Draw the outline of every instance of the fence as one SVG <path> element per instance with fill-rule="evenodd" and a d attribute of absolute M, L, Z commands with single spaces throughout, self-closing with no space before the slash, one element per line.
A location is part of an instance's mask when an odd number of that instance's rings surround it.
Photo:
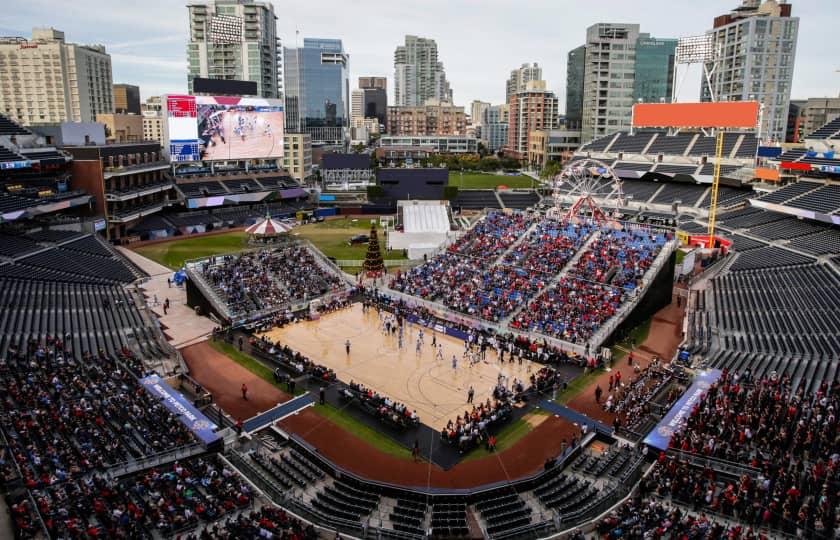
<path fill-rule="evenodd" d="M 201 444 L 193 444 L 193 445 L 183 446 L 164 452 L 147 456 L 115 465 L 108 470 L 108 475 L 113 478 L 127 475 L 132 473 L 175 461 L 185 459 L 207 451 Z"/>

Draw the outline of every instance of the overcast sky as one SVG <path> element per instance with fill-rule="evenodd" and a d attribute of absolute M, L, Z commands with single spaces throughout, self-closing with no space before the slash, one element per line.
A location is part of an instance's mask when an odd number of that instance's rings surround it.
<path fill-rule="evenodd" d="M 278 31 L 286 46 L 294 46 L 296 29 L 302 37 L 340 38 L 350 56 L 351 88 L 355 87 L 358 76 L 388 76 L 389 94 L 392 90 L 393 52 L 408 33 L 435 39 L 458 105 L 468 105 L 474 98 L 499 104 L 504 101 L 504 85 L 510 71 L 524 62 L 539 62 L 549 87 L 559 94 L 562 109 L 565 99 L 566 56 L 569 50 L 583 43 L 586 27 L 597 22 L 639 23 L 642 31 L 657 37 L 676 37 L 701 34 L 710 28 L 714 17 L 727 12 L 741 0 L 597 0 L 593 1 L 545 0 L 291 0 L 274 3 L 278 21 Z M 32 26 L 51 26 L 64 31 L 68 42 L 105 44 L 112 57 L 114 82 L 140 85 L 142 97 L 186 90 L 186 46 L 188 30 L 186 2 L 179 0 L 75 0 L 68 2 L 52 0 L 7 0 L 0 23 L 0 35 L 30 36 Z M 794 0 L 793 15 L 801 17 L 792 98 L 837 96 L 840 88 L 840 59 L 835 37 L 840 21 L 836 0 Z M 696 100 L 699 93 L 699 66 L 680 77 L 680 100 Z"/>

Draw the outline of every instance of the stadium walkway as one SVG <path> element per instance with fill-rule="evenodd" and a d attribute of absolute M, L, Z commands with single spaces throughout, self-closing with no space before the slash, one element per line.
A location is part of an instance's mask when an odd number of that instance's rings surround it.
<path fill-rule="evenodd" d="M 161 329 L 170 343 L 177 349 L 206 340 L 216 325 L 212 320 L 206 317 L 196 315 L 194 311 L 186 305 L 186 288 L 168 284 L 167 280 L 172 277 L 173 271 L 160 264 L 133 251 L 122 247 L 116 247 L 120 252 L 147 273 L 151 277 L 140 286 L 146 298 L 149 309 L 155 313 L 161 325 Z M 170 301 L 170 307 L 168 313 L 164 316 L 163 303 L 167 297 Z M 155 298 L 159 301 L 156 305 Z"/>

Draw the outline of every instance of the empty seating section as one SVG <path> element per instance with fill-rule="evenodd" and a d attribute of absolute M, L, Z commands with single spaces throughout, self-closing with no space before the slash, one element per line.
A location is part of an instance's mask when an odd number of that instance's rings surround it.
<path fill-rule="evenodd" d="M 814 262 L 813 258 L 795 253 L 775 246 L 769 246 L 740 254 L 737 259 L 730 268 L 733 272 L 741 270 L 754 270 L 764 268 L 768 268 L 801 265 L 809 264 Z"/>
<path fill-rule="evenodd" d="M 653 164 L 649 163 L 640 163 L 634 162 L 620 161 L 613 164 L 613 169 L 618 172 L 622 170 L 628 171 L 647 172 L 652 168 Z"/>
<path fill-rule="evenodd" d="M 800 181 L 783 187 L 770 193 L 758 197 L 759 200 L 769 203 L 782 204 L 789 200 L 819 188 L 820 184 L 813 182 L 808 182 Z"/>
<path fill-rule="evenodd" d="M 621 152 L 635 154 L 641 154 L 649 143 L 654 134 L 650 133 L 640 133 L 633 135 L 622 132 L 610 148 L 610 152 Z"/>
<path fill-rule="evenodd" d="M 779 161 L 795 161 L 804 156 L 806 152 L 806 148 L 793 148 L 783 152 L 783 153 L 776 158 Z"/>
<path fill-rule="evenodd" d="M 838 117 L 824 125 L 805 137 L 807 139 L 819 139 L 838 138 L 838 132 L 840 132 L 840 117 Z"/>
<path fill-rule="evenodd" d="M 244 177 L 240 179 L 224 180 L 220 181 L 231 193 L 245 192 L 255 192 L 262 191 L 265 189 L 253 179 L 249 177 Z"/>
<path fill-rule="evenodd" d="M 689 152 L 689 155 L 696 156 L 706 155 L 711 156 L 716 156 L 716 138 L 711 136 L 705 136 L 700 134 Z M 724 158 L 729 157 L 741 134 L 737 133 L 724 133 L 723 154 Z"/>
<path fill-rule="evenodd" d="M 651 203 L 662 204 L 671 204 L 680 200 L 680 205 L 690 207 L 695 205 L 700 197 L 705 193 L 707 186 L 701 185 L 674 183 L 666 183 L 661 191 L 652 199 Z"/>
<path fill-rule="evenodd" d="M 816 255 L 823 255 L 836 254 L 840 253 L 840 231 L 836 228 L 828 229 L 824 228 L 820 232 L 806 236 L 799 237 L 790 242 L 789 246 L 802 251 Z"/>
<path fill-rule="evenodd" d="M 393 529 L 400 532 L 409 534 L 420 537 L 425 536 L 425 530 L 424 525 L 428 507 L 426 503 L 422 502 L 399 498 L 397 502 L 389 516 Z"/>
<path fill-rule="evenodd" d="M 786 218 L 781 220 L 755 226 L 749 229 L 750 234 L 764 239 L 771 240 L 792 239 L 798 237 L 816 233 L 822 231 L 825 227 L 805 221 L 794 218 Z"/>
<path fill-rule="evenodd" d="M 86 237 L 61 245 L 62 249 L 64 249 L 81 252 L 104 257 L 110 257 L 114 254 L 105 245 L 92 236 L 86 236 Z"/>
<path fill-rule="evenodd" d="M 698 167 L 697 165 L 687 165 L 671 164 L 659 163 L 653 172 L 665 174 L 677 174 L 692 175 L 697 171 Z"/>
<path fill-rule="evenodd" d="M 534 206 L 540 202 L 540 197 L 536 192 L 524 193 L 509 193 L 502 190 L 499 194 L 505 207 L 523 210 Z"/>
<path fill-rule="evenodd" d="M 14 212 L 39 205 L 39 200 L 25 197 L 21 197 L 4 193 L 0 193 L 0 213 Z"/>
<path fill-rule="evenodd" d="M 627 179 L 622 182 L 622 190 L 624 195 L 630 200 L 636 202 L 647 202 L 653 194 L 662 187 L 662 183 L 653 182 L 641 180 L 635 180 Z"/>
<path fill-rule="evenodd" d="M 84 233 L 74 231 L 70 231 L 55 229 L 42 229 L 42 230 L 25 234 L 26 237 L 34 241 L 39 242 L 56 243 L 61 242 L 80 236 L 84 235 Z"/>
<path fill-rule="evenodd" d="M 785 203 L 786 205 L 826 214 L 830 214 L 840 209 L 840 184 L 825 185 Z"/>
<path fill-rule="evenodd" d="M 46 149 L 39 151 L 21 151 L 21 154 L 24 158 L 35 161 L 35 160 L 48 159 L 63 159 L 66 157 L 61 153 L 55 149 Z"/>
<path fill-rule="evenodd" d="M 684 154 L 689 144 L 696 134 L 692 133 L 682 133 L 670 136 L 660 133 L 648 149 L 647 154 L 650 155 L 664 154 L 665 155 L 680 156 Z"/>
<path fill-rule="evenodd" d="M 743 189 L 738 189 L 726 186 L 720 186 L 718 192 L 718 208 L 732 207 L 736 206 L 750 199 L 753 195 L 753 191 L 749 188 Z M 710 193 L 705 196 L 709 201 L 708 203 L 704 205 L 706 208 L 710 205 Z"/>
<path fill-rule="evenodd" d="M 743 136 L 742 141 L 736 152 L 734 157 L 748 159 L 746 158 L 755 159 L 758 150 L 759 142 L 756 136 L 751 133 L 745 133 Z"/>
<path fill-rule="evenodd" d="M 781 374 L 789 374 L 795 381 L 794 387 L 804 384 L 816 389 L 822 380 L 835 381 L 840 357 L 840 277 L 825 265 L 811 265 L 788 268 L 755 268 L 743 271 L 732 271 L 714 279 L 712 285 L 715 325 L 721 339 L 720 351 L 710 356 L 714 365 L 742 371 L 749 366 L 757 380 L 774 370 Z M 739 255 L 743 257 L 758 250 Z"/>
<path fill-rule="evenodd" d="M 486 531 L 491 537 L 498 534 L 508 532 L 531 523 L 531 509 L 514 490 L 509 493 L 500 495 L 496 492 L 489 498 L 485 497 L 475 504 L 475 508 L 480 514 L 486 525 Z"/>
<path fill-rule="evenodd" d="M 146 356 L 163 355 L 157 340 L 158 333 L 143 318 L 130 295 L 120 286 L 100 286 L 81 283 L 69 283 L 34 281 L 31 269 L 29 274 L 12 278 L 0 278 L 0 306 L 4 307 L 0 319 L 0 353 L 5 353 L 8 349 L 23 346 L 30 337 L 58 336 L 65 340 L 67 348 L 80 355 L 84 351 L 95 353 L 100 350 L 112 355 L 120 353 L 124 346 L 130 346 Z M 34 279 L 38 279 L 41 275 L 35 274 Z"/>
<path fill-rule="evenodd" d="M 712 176 L 714 173 L 714 162 L 708 162 L 702 165 L 700 170 L 697 174 L 701 175 L 705 175 Z M 741 166 L 737 165 L 724 165 L 722 164 L 720 168 L 720 174 L 723 176 L 741 168 Z"/>
<path fill-rule="evenodd" d="M 335 480 L 334 484 L 325 486 L 311 502 L 314 507 L 328 516 L 355 522 L 360 522 L 378 506 L 379 496 L 365 491 L 340 480 Z"/>
<path fill-rule="evenodd" d="M 20 256 L 20 255 L 42 249 L 42 246 L 31 240 L 25 237 L 4 234 L 0 234 L 0 256 L 15 257 Z"/>
<path fill-rule="evenodd" d="M 16 153 L 1 145 L 0 146 L 0 162 L 21 161 L 25 159 L 24 157 Z"/>
<path fill-rule="evenodd" d="M 786 218 L 785 214 L 780 214 L 753 207 L 746 208 L 724 213 L 718 215 L 717 219 L 718 223 L 722 223 L 729 229 L 749 228 L 763 224 L 782 220 Z"/>
<path fill-rule="evenodd" d="M 219 181 L 208 181 L 206 182 L 202 182 L 180 183 L 176 185 L 186 197 L 200 197 L 210 195 L 216 195 L 228 193 Z"/>
<path fill-rule="evenodd" d="M 499 201 L 492 190 L 463 190 L 458 192 L 456 197 L 451 204 L 454 208 L 467 209 L 485 209 L 483 208 L 497 209 L 501 208 Z"/>
<path fill-rule="evenodd" d="M 534 489 L 534 493 L 543 505 L 550 509 L 555 510 L 562 515 L 574 512 L 581 509 L 597 496 L 598 491 L 589 480 L 583 479 L 575 475 L 561 474 L 550 479 Z"/>
<path fill-rule="evenodd" d="M 432 537 L 458 537 L 469 535 L 469 530 L 466 519 L 466 502 L 435 502 L 432 506 L 431 521 Z"/>
<path fill-rule="evenodd" d="M 758 248 L 766 247 L 767 244 L 747 237 L 736 234 L 732 236 L 733 245 L 732 246 L 735 251 L 740 252 L 746 251 Z"/>
<path fill-rule="evenodd" d="M 24 135 L 31 134 L 30 132 L 21 126 L 4 115 L 0 115 L 0 135 L 6 136 L 17 135 Z"/>
<path fill-rule="evenodd" d="M 41 252 L 18 259 L 17 263 L 26 266 L 31 266 L 84 277 L 94 277 L 114 281 L 129 283 L 135 280 L 136 276 L 121 260 L 114 258 L 106 258 L 77 251 L 66 250 L 62 248 L 56 248 Z"/>
<path fill-rule="evenodd" d="M 615 134 L 611 134 L 592 141 L 583 147 L 582 150 L 586 151 L 601 152 L 605 150 L 609 145 L 615 137 Z"/>

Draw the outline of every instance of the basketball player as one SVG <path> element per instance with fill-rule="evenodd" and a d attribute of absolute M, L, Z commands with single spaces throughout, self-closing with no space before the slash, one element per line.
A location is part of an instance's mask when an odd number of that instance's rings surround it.
<path fill-rule="evenodd" d="M 437 348 L 436 359 L 440 361 L 443 361 L 443 349 L 442 344 L 438 344 Z"/>
<path fill-rule="evenodd" d="M 457 359 L 456 355 L 453 354 L 452 357 L 452 369 L 457 369 Z"/>
<path fill-rule="evenodd" d="M 421 353 L 421 350 L 422 344 L 419 338 L 416 341 L 416 355 L 418 355 L 418 357 Z"/>

